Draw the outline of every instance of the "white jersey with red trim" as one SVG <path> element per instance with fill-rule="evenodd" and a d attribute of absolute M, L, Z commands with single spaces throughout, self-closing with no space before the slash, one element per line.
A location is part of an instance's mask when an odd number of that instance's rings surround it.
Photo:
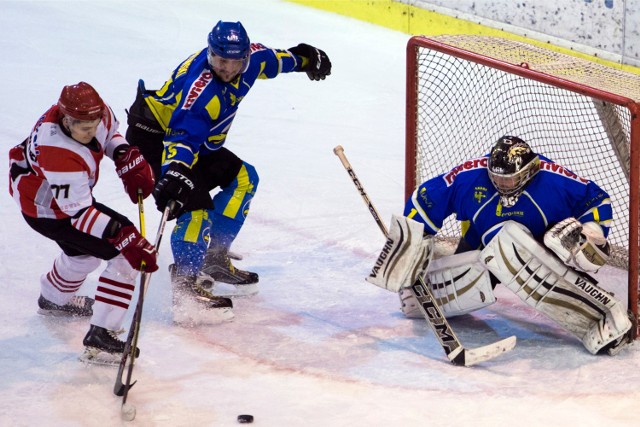
<path fill-rule="evenodd" d="M 10 151 L 11 174 L 10 192 L 24 214 L 36 218 L 62 219 L 75 216 L 81 211 L 86 210 L 82 215 L 84 221 L 96 222 L 101 215 L 85 215 L 90 210 L 93 203 L 92 189 L 96 185 L 99 175 L 99 164 L 105 155 L 112 159 L 116 147 L 127 143 L 125 139 L 118 131 L 119 123 L 110 107 L 106 106 L 94 140 L 90 144 L 84 145 L 76 141 L 63 131 L 61 123 L 63 116 L 55 104 L 37 122 L 27 140 Z M 109 218 L 102 218 L 102 223 Z M 74 224 L 78 229 L 83 227 Z"/>

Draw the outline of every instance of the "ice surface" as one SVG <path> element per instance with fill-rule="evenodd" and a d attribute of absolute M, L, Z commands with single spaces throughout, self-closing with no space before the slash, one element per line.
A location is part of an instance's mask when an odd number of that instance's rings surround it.
<path fill-rule="evenodd" d="M 279 1 L 0 1 L 0 44 L 3 91 L 0 103 L 1 173 L 7 177 L 7 150 L 24 139 L 42 112 L 56 101 L 63 85 L 85 80 L 93 84 L 122 120 L 134 97 L 137 79 L 144 78 L 149 88 L 158 88 L 181 60 L 205 45 L 207 32 L 219 19 L 242 21 L 254 41 L 285 49 L 304 41 L 326 50 L 335 65 L 327 81 L 310 82 L 304 74 L 283 75 L 274 80 L 258 82 L 243 103 L 226 145 L 256 167 L 262 179 L 248 220 L 233 248 L 245 257 L 237 265 L 260 273 L 260 294 L 235 301 L 236 320 L 220 326 L 187 329 L 172 324 L 167 266 L 172 258 L 166 238 L 160 252 L 162 269 L 152 276 L 139 344 L 142 352 L 133 375 L 138 381 L 128 398 L 138 411 L 133 426 L 235 426 L 237 414 L 254 414 L 256 426 L 572 426 L 638 426 L 637 404 L 640 399 L 637 344 L 615 357 L 593 357 L 575 340 L 499 286 L 497 305 L 451 322 L 465 346 L 475 347 L 515 334 L 519 341 L 514 351 L 470 369 L 450 365 L 425 322 L 402 317 L 396 296 L 363 281 L 385 241 L 332 149 L 340 143 L 384 220 L 403 209 L 405 44 L 409 36 L 351 19 Z M 82 365 L 77 360 L 88 321 L 51 319 L 36 314 L 40 274 L 48 271 L 59 249 L 27 227 L 8 194 L 6 178 L 0 186 L 0 245 L 3 261 L 0 266 L 0 424 L 8 426 L 120 426 L 120 399 L 112 395 L 115 368 Z M 98 200 L 136 219 L 136 207 L 131 204 L 107 159 L 95 194 Z M 600 277 L 626 301 L 624 273 L 609 269 Z M 160 215 L 147 199 L 147 233 L 153 237 Z M 85 293 L 92 294 L 97 276 L 87 279 Z"/>

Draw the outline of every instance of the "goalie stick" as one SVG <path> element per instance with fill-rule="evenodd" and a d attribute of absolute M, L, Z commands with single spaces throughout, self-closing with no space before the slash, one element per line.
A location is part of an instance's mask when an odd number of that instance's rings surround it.
<path fill-rule="evenodd" d="M 428 324 L 431 328 L 450 361 L 455 365 L 472 366 L 478 363 L 492 359 L 513 349 L 516 344 L 516 337 L 512 336 L 485 346 L 474 348 L 464 348 L 437 304 L 432 292 L 422 276 L 419 276 L 415 283 L 409 288 L 418 302 L 419 308 Z M 333 149 L 335 155 L 339 158 L 349 175 L 383 234 L 388 237 L 388 230 L 357 177 L 345 155 L 343 147 L 339 145 Z"/>
<path fill-rule="evenodd" d="M 131 379 L 136 355 L 137 344 L 139 336 L 144 299 L 148 285 L 150 281 L 151 273 L 146 273 L 143 266 L 141 277 L 141 283 L 138 300 L 136 306 L 125 346 L 119 366 L 113 391 L 115 395 L 122 396 L 122 406 L 124 410 L 129 390 L 136 382 L 131 383 Z M 162 238 L 169 213 L 172 208 L 173 201 L 170 201 L 163 213 L 158 229 L 154 246 L 158 250 Z M 138 199 L 141 233 L 144 237 L 144 214 L 142 197 L 139 192 Z M 129 362 L 126 379 L 124 383 L 122 379 L 127 362 Z"/>

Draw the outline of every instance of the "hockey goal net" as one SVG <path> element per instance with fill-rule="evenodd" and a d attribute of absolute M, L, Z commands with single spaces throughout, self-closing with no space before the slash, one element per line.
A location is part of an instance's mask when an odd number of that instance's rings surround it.
<path fill-rule="evenodd" d="M 610 194 L 614 213 L 614 223 L 610 230 L 609 239 L 614 248 L 611 265 L 628 270 L 628 308 L 638 317 L 638 245 L 640 149 L 640 76 L 618 70 L 575 57 L 516 41 L 484 36 L 455 35 L 428 38 L 417 36 L 410 39 L 407 46 L 406 170 L 405 198 L 409 197 L 418 184 L 447 170 L 466 160 L 486 153 L 499 137 L 506 134 L 521 136 L 534 150 L 550 158 L 581 176 L 595 181 Z M 440 241 L 454 243 L 459 239 L 460 227 L 454 217 L 449 217 L 439 233 Z M 638 337 L 637 321 L 634 329 Z"/>

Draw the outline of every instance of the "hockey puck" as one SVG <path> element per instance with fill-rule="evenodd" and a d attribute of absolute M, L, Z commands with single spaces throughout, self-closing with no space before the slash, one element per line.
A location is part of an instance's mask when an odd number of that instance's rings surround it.
<path fill-rule="evenodd" d="M 252 423 L 254 419 L 255 418 L 251 415 L 245 414 L 241 415 L 238 415 L 237 417 L 237 421 L 240 423 Z"/>

